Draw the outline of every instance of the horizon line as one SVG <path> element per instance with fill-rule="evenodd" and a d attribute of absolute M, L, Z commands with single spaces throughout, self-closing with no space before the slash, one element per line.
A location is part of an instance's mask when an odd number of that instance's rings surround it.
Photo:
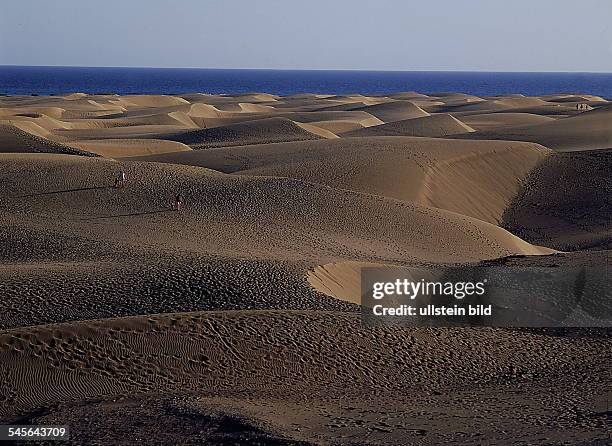
<path fill-rule="evenodd" d="M 503 70 L 486 70 L 480 69 L 470 70 L 424 69 L 413 70 L 405 69 L 386 69 L 336 68 L 248 68 L 198 67 L 171 67 L 149 66 L 123 66 L 103 65 L 97 66 L 91 65 L 30 65 L 8 64 L 0 64 L 0 67 L 41 68 L 105 68 L 128 69 L 150 69 L 173 70 L 222 70 L 227 71 L 231 70 L 236 71 L 310 71 L 351 72 L 383 72 L 396 73 L 402 72 L 411 73 L 433 73 L 437 72 L 442 73 L 504 73 L 549 74 L 553 73 L 570 74 L 612 74 L 612 72 L 602 71 L 553 71 L 539 70 L 535 71 Z"/>

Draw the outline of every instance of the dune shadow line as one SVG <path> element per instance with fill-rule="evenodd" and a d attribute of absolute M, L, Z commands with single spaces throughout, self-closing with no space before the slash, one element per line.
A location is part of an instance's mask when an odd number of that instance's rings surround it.
<path fill-rule="evenodd" d="M 82 221 L 86 221 L 104 219 L 124 217 L 135 216 L 147 215 L 163 213 L 169 212 L 173 212 L 173 209 L 164 209 L 160 210 L 143 212 L 139 212 L 123 214 L 117 214 L 113 215 L 103 216 L 88 218 L 81 219 Z"/>
<path fill-rule="evenodd" d="M 83 191 L 96 190 L 100 190 L 112 188 L 112 186 L 99 186 L 95 187 L 90 187 L 71 189 L 56 191 L 44 192 L 19 196 L 16 198 L 23 198 L 39 196 L 58 194 L 74 192 Z"/>

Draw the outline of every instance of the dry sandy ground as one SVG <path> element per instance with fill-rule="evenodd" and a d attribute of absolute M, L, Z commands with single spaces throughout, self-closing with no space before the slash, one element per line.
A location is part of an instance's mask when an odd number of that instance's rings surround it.
<path fill-rule="evenodd" d="M 611 211 L 612 109 L 606 99 L 585 95 L 478 97 L 457 93 L 423 94 L 408 92 L 384 96 L 304 94 L 284 97 L 262 93 L 239 95 L 125 96 L 76 94 L 60 97 L 0 97 L 0 422 L 7 423 L 69 424 L 74 444 L 406 444 L 424 445 L 529 444 L 607 444 L 610 430 L 610 329 L 368 328 L 361 326 L 358 309 L 360 268 L 372 264 L 399 267 L 471 264 L 499 266 L 608 266 L 612 239 Z M 113 188 L 114 176 L 122 169 L 128 177 L 125 189 Z M 177 192 L 186 200 L 182 212 L 171 209 Z"/>

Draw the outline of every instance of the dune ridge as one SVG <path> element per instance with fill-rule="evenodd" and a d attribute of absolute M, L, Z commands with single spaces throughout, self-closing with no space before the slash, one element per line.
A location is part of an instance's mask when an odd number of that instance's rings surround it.
<path fill-rule="evenodd" d="M 453 116 L 448 114 L 435 115 L 398 121 L 348 132 L 342 134 L 343 137 L 382 136 L 409 136 L 432 137 L 441 137 L 450 135 L 474 132 L 472 128 Z"/>
<path fill-rule="evenodd" d="M 168 136 L 167 138 L 188 145 L 193 148 L 198 149 L 223 146 L 242 145 L 280 142 L 296 140 L 308 140 L 322 138 L 319 134 L 308 131 L 301 126 L 286 118 L 270 118 L 250 121 L 207 129 L 195 130 L 180 134 Z M 320 129 L 319 133 L 324 131 Z"/>

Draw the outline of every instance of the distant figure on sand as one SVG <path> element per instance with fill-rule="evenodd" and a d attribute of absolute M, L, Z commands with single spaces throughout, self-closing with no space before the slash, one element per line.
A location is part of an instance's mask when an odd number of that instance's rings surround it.
<path fill-rule="evenodd" d="M 178 192 L 175 197 L 175 201 L 174 206 L 175 210 L 179 211 L 182 209 L 183 201 L 182 193 Z"/>
<path fill-rule="evenodd" d="M 120 170 L 117 174 L 115 180 L 115 187 L 117 188 L 121 188 L 125 186 L 126 178 L 125 172 L 122 170 Z"/>

